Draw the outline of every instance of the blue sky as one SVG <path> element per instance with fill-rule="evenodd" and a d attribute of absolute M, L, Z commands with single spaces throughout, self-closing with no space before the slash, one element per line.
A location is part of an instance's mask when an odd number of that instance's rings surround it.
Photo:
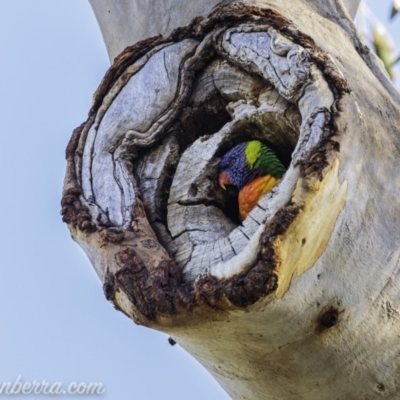
<path fill-rule="evenodd" d="M 1 250 L 2 254 L 2 275 L 0 281 L 0 316 L 2 323 L 0 331 L 0 382 L 13 380 L 20 374 L 23 381 L 41 380 L 62 382 L 66 385 L 73 381 L 102 381 L 107 392 L 100 398 L 115 400 L 147 400 L 170 399 L 180 400 L 229 399 L 204 369 L 178 346 L 172 347 L 167 343 L 167 336 L 135 325 L 123 315 L 115 311 L 105 299 L 98 279 L 84 254 L 72 240 L 59 215 L 61 190 L 65 167 L 64 150 L 73 129 L 85 120 L 92 95 L 108 67 L 108 60 L 98 27 L 88 3 L 84 0 L 3 1 L 0 17 L 0 45 L 2 56 L 0 67 L 2 140 L 0 208 L 2 212 Z M 389 1 L 371 1 L 369 6 L 386 21 L 389 11 Z M 391 26 L 393 36 L 400 43 L 400 16 Z M 43 398 L 38 395 L 13 398 Z"/>

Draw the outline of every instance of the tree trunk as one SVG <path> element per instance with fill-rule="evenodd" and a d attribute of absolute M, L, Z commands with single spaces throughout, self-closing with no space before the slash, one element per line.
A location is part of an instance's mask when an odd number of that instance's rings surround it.
<path fill-rule="evenodd" d="M 104 284 L 105 297 L 135 322 L 165 332 L 202 363 L 234 399 L 397 399 L 400 388 L 400 256 L 399 241 L 400 211 L 400 175 L 397 170 L 400 148 L 400 97 L 381 68 L 380 64 L 359 37 L 348 13 L 341 2 L 254 0 L 235 2 L 167 0 L 161 5 L 143 0 L 91 1 L 111 58 L 129 45 L 114 61 L 96 93 L 88 120 L 75 130 L 67 149 L 67 169 L 61 211 L 74 239 L 83 247 Z M 257 138 L 272 147 L 288 169 L 275 189 L 263 197 L 242 224 L 237 220 L 236 194 L 218 187 L 218 164 L 222 155 L 235 144 Z M 349 1 L 345 4 L 353 16 L 359 1 Z"/>

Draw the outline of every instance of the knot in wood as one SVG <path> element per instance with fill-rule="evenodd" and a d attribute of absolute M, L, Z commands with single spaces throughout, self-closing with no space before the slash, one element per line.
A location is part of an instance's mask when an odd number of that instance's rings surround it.
<path fill-rule="evenodd" d="M 172 312 L 177 306 L 171 298 L 158 306 L 146 304 L 145 293 L 151 284 L 167 297 L 179 292 L 181 307 L 190 308 L 187 303 L 211 291 L 208 303 L 219 306 L 228 300 L 239 307 L 246 307 L 277 288 L 275 241 L 299 215 L 302 205 L 292 199 L 298 180 L 309 172 L 322 179 L 324 170 L 331 161 L 330 152 L 340 150 L 333 140 L 335 104 L 345 90 L 346 84 L 332 59 L 288 21 L 272 10 L 227 5 L 205 19 L 196 19 L 189 28 L 178 29 L 167 38 L 160 37 L 149 39 L 128 48 L 116 59 L 96 93 L 88 121 L 75 131 L 67 150 L 68 169 L 62 205 L 64 218 L 95 263 L 101 277 L 111 261 L 118 281 L 144 315 L 153 320 L 160 309 Z M 287 168 L 287 172 L 272 191 L 262 197 L 243 222 L 238 219 L 237 190 L 222 190 L 218 183 L 218 166 L 222 156 L 234 145 L 256 139 L 269 146 Z M 129 279 L 144 280 L 144 292 L 139 291 Z M 89 238 L 97 232 L 102 239 L 101 243 Z M 215 280 L 224 282 L 210 289 L 208 284 Z M 179 272 L 172 285 L 170 271 Z M 202 289 L 194 284 L 197 280 L 207 286 Z M 169 271 L 160 271 L 160 265 L 168 265 Z M 107 285 L 105 292 L 112 298 L 112 290 Z M 188 294 L 188 287 L 199 295 Z"/>

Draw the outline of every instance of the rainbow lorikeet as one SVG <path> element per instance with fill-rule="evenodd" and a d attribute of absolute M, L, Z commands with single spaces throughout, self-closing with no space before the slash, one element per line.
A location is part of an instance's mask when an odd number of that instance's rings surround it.
<path fill-rule="evenodd" d="M 224 190 L 226 185 L 231 185 L 235 187 L 239 190 L 238 200 L 239 212 L 239 218 L 243 221 L 262 196 L 270 191 L 279 181 L 285 172 L 285 168 L 272 150 L 268 146 L 257 140 L 241 143 L 228 151 L 222 158 L 219 164 L 219 176 L 218 181 L 220 185 Z"/>

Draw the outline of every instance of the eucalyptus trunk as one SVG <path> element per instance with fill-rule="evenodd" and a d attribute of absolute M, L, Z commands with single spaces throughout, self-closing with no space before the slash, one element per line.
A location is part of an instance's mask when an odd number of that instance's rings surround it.
<path fill-rule="evenodd" d="M 67 169 L 61 210 L 73 237 L 84 249 L 103 283 L 106 298 L 136 323 L 167 333 L 209 370 L 233 399 L 397 399 L 400 388 L 400 201 L 400 175 L 398 171 L 400 152 L 400 96 L 373 55 L 358 34 L 352 21 L 359 1 L 255 0 L 240 1 L 186 0 L 90 0 L 113 63 L 95 94 L 88 120 L 75 130 L 67 149 Z M 218 187 L 218 163 L 224 153 L 239 142 L 258 139 L 272 147 L 288 170 L 273 191 L 265 195 L 242 223 L 238 220 L 236 194 Z"/>

